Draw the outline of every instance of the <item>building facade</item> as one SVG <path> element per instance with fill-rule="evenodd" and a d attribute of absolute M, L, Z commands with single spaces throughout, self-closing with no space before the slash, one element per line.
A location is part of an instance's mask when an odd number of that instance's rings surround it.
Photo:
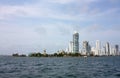
<path fill-rule="evenodd" d="M 90 55 L 91 50 L 91 46 L 90 46 L 88 41 L 83 41 L 82 54 L 83 55 Z"/>
<path fill-rule="evenodd" d="M 73 35 L 73 53 L 78 53 L 79 51 L 79 33 L 75 31 Z"/>
<path fill-rule="evenodd" d="M 119 45 L 115 45 L 115 55 L 119 55 Z"/>
<path fill-rule="evenodd" d="M 105 52 L 107 53 L 105 53 L 108 57 L 110 54 L 110 45 L 108 41 L 106 44 L 105 50 L 107 50 Z"/>
<path fill-rule="evenodd" d="M 70 41 L 68 49 L 68 52 L 72 53 L 73 51 L 73 41 Z"/>
<path fill-rule="evenodd" d="M 98 40 L 96 40 L 96 54 L 98 55 L 102 55 L 101 48 L 101 42 Z"/>

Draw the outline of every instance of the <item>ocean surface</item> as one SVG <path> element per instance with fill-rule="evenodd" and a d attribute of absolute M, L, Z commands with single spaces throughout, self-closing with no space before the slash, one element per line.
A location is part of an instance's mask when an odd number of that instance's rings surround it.
<path fill-rule="evenodd" d="M 0 56 L 0 78 L 120 78 L 120 56 L 116 56 L 102 57 L 86 57 L 88 58 L 82 57 L 49 57 L 45 58 L 31 57 L 18 57 L 4 56 Z"/>

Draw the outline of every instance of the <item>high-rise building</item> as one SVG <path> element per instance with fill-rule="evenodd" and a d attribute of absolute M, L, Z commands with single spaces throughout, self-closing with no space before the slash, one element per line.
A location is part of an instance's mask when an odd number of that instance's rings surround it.
<path fill-rule="evenodd" d="M 92 46 L 91 51 L 93 55 L 99 55 L 97 54 L 96 53 L 96 49 L 97 48 L 93 47 Z"/>
<path fill-rule="evenodd" d="M 119 45 L 115 45 L 115 55 L 119 55 Z"/>
<path fill-rule="evenodd" d="M 105 50 L 106 48 L 106 55 L 108 55 L 109 57 L 110 53 L 110 46 L 108 41 L 106 44 Z"/>
<path fill-rule="evenodd" d="M 110 47 L 110 55 L 113 55 L 112 48 L 111 44 Z"/>
<path fill-rule="evenodd" d="M 106 50 L 106 46 L 103 46 L 103 53 L 102 51 L 103 55 L 107 55 Z"/>
<path fill-rule="evenodd" d="M 74 42 L 70 41 L 68 49 L 68 52 L 73 52 L 73 43 Z"/>
<path fill-rule="evenodd" d="M 75 31 L 73 35 L 73 52 L 75 53 L 79 52 L 79 33 Z"/>
<path fill-rule="evenodd" d="M 90 46 L 88 41 L 83 41 L 83 45 L 82 52 L 83 55 L 90 55 L 91 50 L 91 46 Z"/>
<path fill-rule="evenodd" d="M 105 46 L 102 46 L 101 49 L 101 56 L 107 55 L 105 54 L 106 52 L 105 53 L 106 49 Z"/>
<path fill-rule="evenodd" d="M 101 50 L 101 42 L 98 40 L 96 40 L 96 52 L 98 55 L 102 55 Z"/>
<path fill-rule="evenodd" d="M 116 51 L 115 53 L 115 48 L 112 48 L 112 55 L 114 55 L 115 57 L 116 53 L 115 55 Z"/>

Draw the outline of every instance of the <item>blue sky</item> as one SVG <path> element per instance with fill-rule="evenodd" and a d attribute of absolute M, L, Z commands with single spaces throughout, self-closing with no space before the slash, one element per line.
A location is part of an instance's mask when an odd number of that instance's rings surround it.
<path fill-rule="evenodd" d="M 44 51 L 42 50 L 46 48 L 48 53 L 53 53 L 60 49 L 64 49 L 68 47 L 68 43 L 72 40 L 72 35 L 75 30 L 79 31 L 80 40 L 79 38 L 80 44 L 81 45 L 82 45 L 82 41 L 86 40 L 90 42 L 92 46 L 93 45 L 94 45 L 96 40 L 100 40 L 103 44 L 108 41 L 109 42 L 113 45 L 118 44 L 120 43 L 120 14 L 120 0 L 0 0 L 0 54 L 3 54 L 2 55 L 15 53 L 17 52 L 21 54 L 23 53 L 27 54 L 31 52 L 40 52 Z"/>

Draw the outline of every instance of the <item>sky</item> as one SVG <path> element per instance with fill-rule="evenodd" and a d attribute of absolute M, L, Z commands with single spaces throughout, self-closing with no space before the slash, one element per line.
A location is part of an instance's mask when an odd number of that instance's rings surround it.
<path fill-rule="evenodd" d="M 82 42 L 85 40 L 89 41 L 90 44 L 94 46 L 96 40 L 100 40 L 103 46 L 106 42 L 110 42 L 111 45 L 120 44 L 120 0 L 0 0 L 0 55 L 10 55 L 14 53 L 24 54 L 28 54 L 32 52 L 40 52 L 42 53 L 44 49 L 46 49 L 48 53 L 52 53 L 56 52 L 61 49 L 65 50 L 68 46 L 69 42 L 72 41 L 72 37 L 75 30 L 79 32 L 79 38 L 80 46 L 82 46 Z"/>

